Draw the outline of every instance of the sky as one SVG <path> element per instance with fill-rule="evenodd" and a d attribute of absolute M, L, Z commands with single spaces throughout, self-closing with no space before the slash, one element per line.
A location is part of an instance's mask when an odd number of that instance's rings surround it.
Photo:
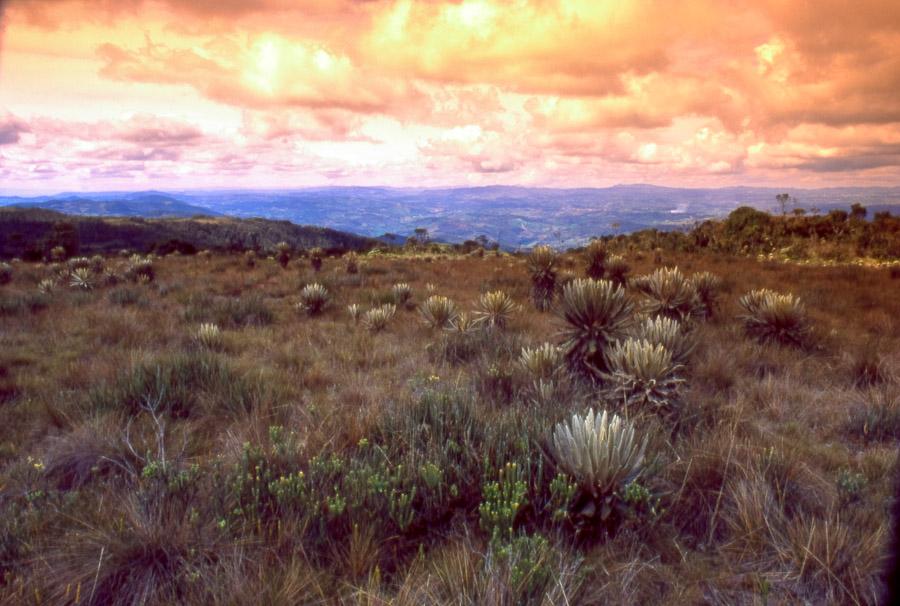
<path fill-rule="evenodd" d="M 424 187 L 505 184 L 556 187 L 587 187 L 639 182 L 684 187 L 743 185 L 785 187 L 900 185 L 900 3 L 895 0 L 631 0 L 422 0 L 6 0 L 0 8 L 0 193 L 157 189 L 270 188 L 340 185 L 378 185 Z"/>

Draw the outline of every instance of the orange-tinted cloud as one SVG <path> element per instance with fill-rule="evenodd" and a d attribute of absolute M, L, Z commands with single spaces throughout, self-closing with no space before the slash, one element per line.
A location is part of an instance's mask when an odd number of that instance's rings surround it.
<path fill-rule="evenodd" d="M 635 179 L 680 185 L 781 181 L 801 184 L 900 183 L 900 4 L 886 0 L 799 2 L 788 0 L 695 0 L 670 4 L 644 0 L 368 0 L 153 0 L 11 0 L 5 5 L 0 78 L 0 134 L 4 182 L 74 184 L 93 178 L 124 186 L 136 179 L 158 179 L 184 187 L 226 173 L 236 186 L 274 178 L 276 183 L 363 182 L 369 179 L 392 184 L 516 183 L 600 185 Z"/>

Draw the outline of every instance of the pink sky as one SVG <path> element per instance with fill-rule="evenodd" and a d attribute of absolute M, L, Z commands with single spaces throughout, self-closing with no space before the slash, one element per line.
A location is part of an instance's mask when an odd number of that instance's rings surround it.
<path fill-rule="evenodd" d="M 216 0 L 11 0 L 3 3 L 3 37 L 0 43 L 0 192 L 124 189 L 171 189 L 371 184 L 405 186 L 514 184 L 546 186 L 603 186 L 634 181 L 697 188 L 739 184 L 808 187 L 839 185 L 900 185 L 900 2 L 882 1 L 551 1 Z"/>

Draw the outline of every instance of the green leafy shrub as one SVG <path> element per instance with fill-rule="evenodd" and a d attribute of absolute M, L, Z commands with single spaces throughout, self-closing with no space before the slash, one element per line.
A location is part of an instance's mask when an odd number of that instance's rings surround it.
<path fill-rule="evenodd" d="M 741 316 L 746 333 L 762 342 L 768 341 L 798 346 L 806 346 L 811 329 L 806 312 L 799 298 L 791 294 L 781 294 L 763 289 L 751 292 L 742 297 L 739 302 L 745 313 Z"/>
<path fill-rule="evenodd" d="M 514 536 L 514 524 L 517 516 L 527 503 L 528 483 L 523 471 L 519 469 L 516 463 L 512 462 L 507 464 L 499 470 L 497 479 L 486 482 L 482 488 L 482 500 L 479 506 L 480 522 L 481 527 L 494 541 L 499 538 L 510 539 Z"/>
<path fill-rule="evenodd" d="M 607 280 L 578 279 L 567 285 L 563 290 L 559 312 L 566 323 L 563 333 L 563 347 L 569 367 L 577 374 L 595 379 L 599 378 L 599 374 L 606 366 L 603 353 L 609 344 L 626 336 L 626 332 L 633 322 L 633 305 L 621 287 L 617 287 Z"/>

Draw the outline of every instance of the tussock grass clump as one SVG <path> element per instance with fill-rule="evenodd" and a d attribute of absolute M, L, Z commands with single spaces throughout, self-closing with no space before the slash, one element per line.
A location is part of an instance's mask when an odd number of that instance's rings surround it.
<path fill-rule="evenodd" d="M 696 340 L 681 322 L 667 317 L 658 316 L 647 318 L 636 326 L 631 335 L 636 339 L 646 341 L 653 345 L 662 345 L 671 355 L 673 364 L 684 365 L 696 347 Z"/>
<path fill-rule="evenodd" d="M 47 308 L 50 304 L 50 300 L 47 294 L 39 292 L 11 295 L 0 295 L 0 316 L 9 316 L 21 314 L 27 311 L 33 314 Z"/>
<path fill-rule="evenodd" d="M 443 329 L 450 325 L 459 315 L 455 303 L 447 297 L 438 295 L 432 295 L 425 300 L 420 307 L 420 313 L 425 323 L 430 327 L 434 329 Z"/>
<path fill-rule="evenodd" d="M 252 250 L 246 250 L 243 255 L 243 262 L 244 266 L 250 269 L 255 268 L 257 264 L 258 258 L 256 251 Z"/>
<path fill-rule="evenodd" d="M 216 414 L 245 412 L 251 410 L 261 395 L 260 386 L 246 380 L 215 354 L 202 350 L 195 352 L 175 355 L 136 364 L 112 383 L 99 385 L 90 391 L 88 398 L 90 408 L 97 411 L 120 411 L 132 415 L 136 415 L 149 408 L 174 418 L 194 417 L 204 412 L 211 412 Z"/>
<path fill-rule="evenodd" d="M 694 285 L 678 268 L 660 267 L 650 274 L 633 280 L 633 286 L 646 295 L 647 299 L 644 303 L 644 310 L 651 315 L 660 315 L 684 321 L 689 319 L 700 311 L 701 303 Z"/>
<path fill-rule="evenodd" d="M 588 278 L 599 280 L 605 277 L 606 270 L 605 266 L 608 254 L 605 244 L 601 241 L 596 239 L 591 241 L 585 249 L 584 254 L 586 265 L 585 273 Z"/>
<path fill-rule="evenodd" d="M 225 328 L 238 328 L 250 326 L 263 326 L 271 324 L 274 320 L 274 315 L 262 297 L 256 295 L 237 297 L 211 297 L 207 295 L 189 297 L 183 314 L 186 321 L 194 323 L 211 322 Z"/>
<path fill-rule="evenodd" d="M 124 307 L 135 305 L 143 305 L 147 303 L 143 290 L 137 287 L 126 287 L 128 286 L 111 290 L 108 295 L 108 299 L 112 304 Z"/>
<path fill-rule="evenodd" d="M 115 514 L 120 524 L 103 524 L 98 520 L 75 529 L 65 547 L 54 554 L 49 563 L 43 593 L 51 603 L 77 603 L 75 596 L 87 604 L 107 604 L 113 606 L 130 606 L 179 603 L 192 587 L 192 578 L 199 579 L 216 558 L 217 531 L 210 520 L 192 518 L 184 506 L 172 500 L 157 499 L 147 503 L 136 497 L 128 497 L 116 505 Z M 66 579 L 66 583 L 50 584 L 50 579 Z"/>
<path fill-rule="evenodd" d="M 844 425 L 845 431 L 849 434 L 867 443 L 872 442 L 891 442 L 900 441 L 900 395 L 888 387 L 882 386 L 878 388 L 868 390 L 864 395 L 858 397 L 849 412 L 849 417 Z"/>
<path fill-rule="evenodd" d="M 397 307 L 393 304 L 385 304 L 372 309 L 364 313 L 362 317 L 362 323 L 365 328 L 372 332 L 379 332 L 385 329 L 396 314 Z"/>
<path fill-rule="evenodd" d="M 603 374 L 609 401 L 625 407 L 637 406 L 663 412 L 671 411 L 677 404 L 681 385 L 684 381 L 679 374 L 681 367 L 673 363 L 671 353 L 662 345 L 654 345 L 647 341 L 629 338 L 616 344 L 606 351 L 608 372 Z"/>
<path fill-rule="evenodd" d="M 318 283 L 305 285 L 301 291 L 300 296 L 300 300 L 296 307 L 310 316 L 315 316 L 321 314 L 329 304 L 330 300 L 330 296 L 326 288 L 322 285 Z"/>
<path fill-rule="evenodd" d="M 198 344 L 202 347 L 213 350 L 221 350 L 224 344 L 224 336 L 221 330 L 216 324 L 210 323 L 202 323 L 197 329 L 194 336 Z"/>
<path fill-rule="evenodd" d="M 762 342 L 774 342 L 802 347 L 807 344 L 811 329 L 805 309 L 799 298 L 791 294 L 781 294 L 763 289 L 749 292 L 738 301 L 746 313 L 741 316 L 746 333 Z"/>
<path fill-rule="evenodd" d="M 511 316 L 517 311 L 518 307 L 509 295 L 505 292 L 501 290 L 498 290 L 485 293 L 478 298 L 476 316 L 488 328 L 497 328 L 501 329 L 506 327 Z"/>
<path fill-rule="evenodd" d="M 636 478 L 641 472 L 647 441 L 646 437 L 640 441 L 632 424 L 615 414 L 611 414 L 604 410 L 597 415 L 592 408 L 585 415 L 573 414 L 570 420 L 556 425 L 552 434 L 552 453 L 557 465 L 576 480 L 581 488 L 595 498 L 611 495 Z"/>
<path fill-rule="evenodd" d="M 548 311 L 552 305 L 556 289 L 557 272 L 559 265 L 559 256 L 550 246 L 535 246 L 526 258 L 532 282 L 532 300 L 536 309 L 540 311 Z"/>
<path fill-rule="evenodd" d="M 608 280 L 576 279 L 563 289 L 559 312 L 566 324 L 562 334 L 563 338 L 562 344 L 570 368 L 577 374 L 598 380 L 600 372 L 607 368 L 603 353 L 612 342 L 624 338 L 633 321 L 633 305 L 626 295 L 623 288 L 615 286 Z"/>
<path fill-rule="evenodd" d="M 354 324 L 358 324 L 363 314 L 363 308 L 358 304 L 351 304 L 347 306 L 347 312 Z"/>

